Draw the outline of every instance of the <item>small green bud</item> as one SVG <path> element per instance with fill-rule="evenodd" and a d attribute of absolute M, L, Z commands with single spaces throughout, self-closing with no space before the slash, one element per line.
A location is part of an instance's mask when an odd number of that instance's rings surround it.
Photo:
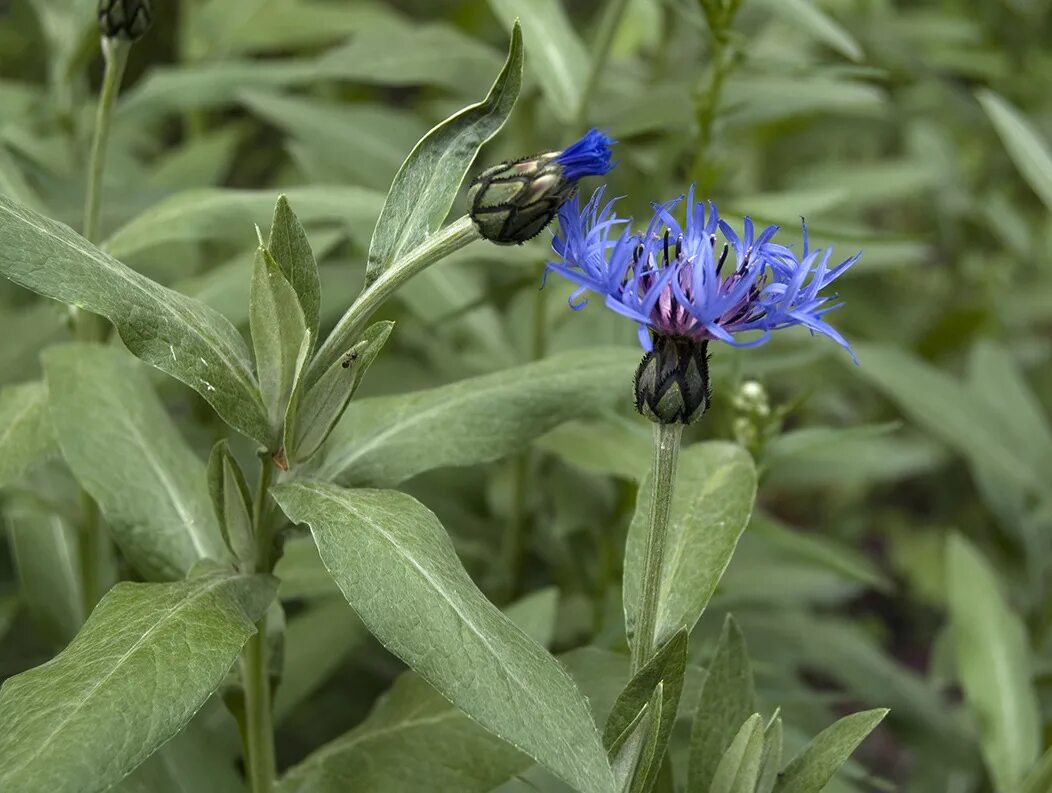
<path fill-rule="evenodd" d="M 710 400 L 707 341 L 698 342 L 684 337 L 656 335 L 653 341 L 653 349 L 644 356 L 636 372 L 635 385 L 636 408 L 643 415 L 655 422 L 666 424 L 680 423 L 686 425 L 697 421 L 707 411 Z"/>
<path fill-rule="evenodd" d="M 563 167 L 555 160 L 560 152 L 551 152 L 531 158 L 499 164 L 482 172 L 471 183 L 467 196 L 470 216 L 484 238 L 499 244 L 521 244 L 539 234 L 555 216 L 560 206 L 574 193 L 576 183 L 565 178 Z"/>
<path fill-rule="evenodd" d="M 152 23 L 152 10 L 150 0 L 100 0 L 98 8 L 98 21 L 100 33 L 104 38 L 117 38 L 133 42 L 145 35 Z"/>

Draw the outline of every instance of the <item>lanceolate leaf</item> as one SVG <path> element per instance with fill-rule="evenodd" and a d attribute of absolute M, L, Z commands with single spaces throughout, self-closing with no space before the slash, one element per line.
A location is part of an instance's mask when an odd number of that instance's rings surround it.
<path fill-rule="evenodd" d="M 86 344 L 71 344 L 47 349 L 44 362 L 50 393 L 51 417 L 62 453 L 79 482 L 97 501 L 115 540 L 135 567 L 145 577 L 156 580 L 180 578 L 201 558 L 224 559 L 227 555 L 208 494 L 205 465 L 186 444 L 153 391 L 142 365 L 118 349 Z"/>
<path fill-rule="evenodd" d="M 749 521 L 757 486 L 755 469 L 751 457 L 743 448 L 730 443 L 709 442 L 686 447 L 681 453 L 673 497 L 664 568 L 662 577 L 656 638 L 659 643 L 681 627 L 691 630 L 703 612 L 732 556 L 738 540 Z M 625 557 L 624 606 L 630 635 L 634 628 L 641 589 L 645 537 L 651 496 L 651 479 L 649 474 L 640 487 L 634 516 L 630 527 Z"/>
<path fill-rule="evenodd" d="M 14 479 L 24 471 L 47 454 L 53 447 L 52 431 L 47 413 L 47 388 L 42 382 L 36 382 L 10 386 L 0 389 L 0 488 Z"/>
<path fill-rule="evenodd" d="M 417 144 L 396 175 L 372 237 L 366 273 L 366 286 L 373 281 L 392 264 L 438 229 L 446 217 L 462 182 L 481 146 L 503 126 L 515 104 L 521 86 L 523 53 L 521 33 L 517 24 L 512 28 L 512 38 L 507 60 L 485 100 L 462 110 L 434 128 Z"/>
<path fill-rule="evenodd" d="M 744 638 L 736 622 L 728 616 L 707 673 L 698 702 L 690 741 L 688 789 L 691 793 L 705 793 L 710 789 L 722 758 L 744 722 L 755 710 L 753 677 Z"/>
<path fill-rule="evenodd" d="M 775 793 L 820 793 L 857 747 L 888 713 L 887 709 L 875 709 L 853 714 L 843 718 L 821 732 L 785 769 L 774 788 Z"/>
<path fill-rule="evenodd" d="M 563 668 L 484 597 L 462 567 L 446 532 L 432 513 L 408 495 L 392 491 L 345 490 L 318 482 L 281 484 L 272 493 L 291 521 L 309 524 L 326 567 L 365 624 L 383 644 L 476 721 L 531 756 L 584 793 L 612 793 L 613 777 L 585 700 Z"/>
<path fill-rule="evenodd" d="M 183 581 L 166 584 L 119 583 L 103 598 L 77 637 L 52 661 L 7 680 L 0 691 L 0 789 L 30 793 L 93 793 L 117 783 L 184 726 L 220 684 L 275 593 L 276 581 L 268 576 L 243 576 L 214 568 Z"/>
<path fill-rule="evenodd" d="M 321 299 L 318 267 L 302 225 L 290 206 L 285 194 L 278 197 L 267 245 L 268 251 L 297 295 L 305 320 L 307 328 L 315 341 L 318 335 Z"/>
<path fill-rule="evenodd" d="M 278 788 L 279 793 L 345 793 L 352 790 L 406 793 L 490 793 L 501 784 L 532 765 L 530 758 L 486 731 L 411 671 L 402 675 L 383 696 L 367 719 L 351 731 L 320 748 L 289 772 Z"/>
<path fill-rule="evenodd" d="M 1023 177 L 1052 212 L 1052 153 L 1047 142 L 1038 135 L 1031 123 L 1022 113 L 997 93 L 982 89 L 976 96 L 994 125 L 1005 147 Z"/>
<path fill-rule="evenodd" d="M 979 727 L 981 749 L 998 793 L 1012 793 L 1020 789 L 1024 777 L 1038 759 L 1042 737 L 1037 695 L 1031 679 L 1031 665 L 1025 626 L 1020 617 L 1011 610 L 1003 595 L 995 572 L 978 551 L 962 537 L 955 535 L 948 540 L 946 560 L 948 602 L 957 650 L 957 665 L 965 697 Z"/>
<path fill-rule="evenodd" d="M 18 205 L 0 195 L 0 274 L 23 286 L 44 295 L 105 316 L 113 322 L 126 345 L 137 356 L 197 390 L 232 427 L 263 443 L 267 438 L 267 423 L 247 348 L 238 332 L 227 320 L 207 306 L 164 287 L 139 274 L 107 255 L 65 226 Z"/>
<path fill-rule="evenodd" d="M 753 714 L 741 727 L 724 753 L 716 769 L 709 793 L 754 793 L 757 784 L 763 758 L 764 738 L 763 721 L 759 714 Z"/>
<path fill-rule="evenodd" d="M 466 465 L 489 461 L 513 452 L 564 421 L 625 404 L 631 397 L 629 383 L 634 366 L 638 364 L 638 351 L 627 348 L 598 348 L 568 352 L 534 363 L 432 389 L 403 395 L 359 400 L 353 402 L 323 448 L 313 476 L 346 484 L 392 486 L 420 472 L 443 466 Z"/>

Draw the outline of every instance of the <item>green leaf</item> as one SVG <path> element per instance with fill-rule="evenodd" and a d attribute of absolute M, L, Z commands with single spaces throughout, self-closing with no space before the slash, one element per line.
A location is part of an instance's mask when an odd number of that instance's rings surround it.
<path fill-rule="evenodd" d="M 679 631 L 670 638 L 651 659 L 632 679 L 616 700 L 603 731 L 603 743 L 610 750 L 617 739 L 626 731 L 659 686 L 662 690 L 660 717 L 653 738 L 655 757 L 663 757 L 670 740 L 682 692 L 689 644 L 689 636 L 686 631 Z M 660 770 L 660 762 L 652 765 L 645 774 L 646 780 L 640 780 L 643 789 L 648 790 L 652 787 Z"/>
<path fill-rule="evenodd" d="M 996 420 L 972 391 L 939 370 L 898 349 L 863 344 L 854 346 L 862 365 L 857 368 L 857 373 L 874 384 L 895 401 L 906 415 L 950 446 L 1022 487 L 1039 492 L 1049 489 L 1049 485 L 1029 466 L 1020 464 L 1019 452 L 1009 436 L 999 427 Z"/>
<path fill-rule="evenodd" d="M 574 30 L 560 0 L 533 0 L 523 3 L 512 0 L 490 0 L 490 7 L 509 31 L 520 22 L 530 53 L 530 64 L 545 95 L 550 109 L 560 122 L 573 122 L 580 106 L 583 81 L 588 72 L 590 59 L 583 43 Z"/>
<path fill-rule="evenodd" d="M 1038 763 L 1027 776 L 1022 784 L 1021 793 L 1049 793 L 1052 789 L 1052 747 L 1044 752 Z"/>
<path fill-rule="evenodd" d="M 307 330 L 298 295 L 265 247 L 258 248 L 252 279 L 250 303 L 250 326 L 262 399 L 270 420 L 271 435 L 268 450 L 275 453 L 280 447 L 284 420 L 299 369 L 301 347 L 305 344 Z"/>
<path fill-rule="evenodd" d="M 810 0 L 766 0 L 762 4 L 768 9 L 784 17 L 787 21 L 798 24 L 802 30 L 827 45 L 852 61 L 862 61 L 864 56 L 861 48 L 856 39 L 839 24 Z"/>
<path fill-rule="evenodd" d="M 8 679 L 0 690 L 0 720 L 6 727 L 0 735 L 0 788 L 25 793 L 78 793 L 103 790 L 119 781 L 183 727 L 220 684 L 275 593 L 276 580 L 262 576 L 243 576 L 216 569 L 179 582 L 164 584 L 119 583 L 102 599 L 77 637 L 60 654 L 46 664 Z"/>
<path fill-rule="evenodd" d="M 993 568 L 969 542 L 959 535 L 951 535 L 946 550 L 948 606 L 956 644 L 956 655 L 961 685 L 970 710 L 974 713 L 979 729 L 982 752 L 996 789 L 1001 793 L 1018 791 L 1023 779 L 1038 758 L 1042 740 L 1037 695 L 1032 682 L 1031 662 L 1024 623 L 1006 601 Z"/>
<path fill-rule="evenodd" d="M 808 745 L 785 769 L 774 788 L 775 793 L 820 793 L 867 735 L 881 722 L 888 712 L 886 709 L 874 709 L 853 714 L 841 719 L 817 735 Z"/>
<path fill-rule="evenodd" d="M 531 593 L 505 608 L 504 612 L 512 622 L 537 643 L 548 648 L 554 642 L 558 612 L 559 590 L 555 587 L 549 587 Z"/>
<path fill-rule="evenodd" d="M 207 490 L 205 466 L 186 444 L 151 387 L 144 368 L 118 349 L 86 344 L 69 344 L 48 348 L 43 357 L 50 397 L 50 413 L 61 452 L 81 485 L 97 501 L 115 540 L 136 569 L 152 580 L 182 578 L 200 558 L 225 559 L 226 552 Z"/>
<path fill-rule="evenodd" d="M 321 297 L 318 267 L 303 227 L 291 208 L 286 195 L 282 194 L 278 199 L 273 216 L 267 248 L 287 281 L 295 291 L 311 338 L 316 341 L 319 329 Z"/>
<path fill-rule="evenodd" d="M 744 638 L 739 627 L 732 617 L 728 615 L 701 690 L 691 733 L 688 782 L 687 789 L 690 793 L 708 793 L 715 777 L 720 761 L 743 724 L 755 710 L 753 677 Z"/>
<path fill-rule="evenodd" d="M 776 715 L 766 729 L 764 735 L 764 747 L 760 773 L 755 789 L 755 793 L 772 793 L 776 784 L 781 768 L 783 748 L 783 730 L 781 717 Z"/>
<path fill-rule="evenodd" d="M 103 246 L 112 256 L 125 257 L 176 241 L 195 242 L 210 240 L 222 240 L 247 244 L 255 241 L 253 225 L 263 227 L 273 215 L 275 189 L 241 190 L 219 188 L 209 188 L 184 191 L 151 206 L 113 233 Z M 297 207 L 298 217 L 305 223 L 340 223 L 358 237 L 368 233 L 381 207 L 382 195 L 372 190 L 347 186 L 309 186 L 287 189 L 285 194 L 289 203 Z"/>
<path fill-rule="evenodd" d="M 618 790 L 624 793 L 642 793 L 647 789 L 645 785 L 652 771 L 657 772 L 655 765 L 660 727 L 667 717 L 663 718 L 664 684 L 659 681 L 651 696 L 637 715 L 614 741 L 611 747 L 611 765 Z"/>
<path fill-rule="evenodd" d="M 244 785 L 237 768 L 223 748 L 204 727 L 199 716 L 112 789 L 110 793 L 244 793 Z"/>
<path fill-rule="evenodd" d="M 993 123 L 1006 149 L 1023 177 L 1048 208 L 1052 211 L 1052 155 L 1047 142 L 1040 137 L 1030 122 L 1020 111 L 998 94 L 988 89 L 980 89 L 976 95 L 978 100 Z"/>
<path fill-rule="evenodd" d="M 638 352 L 629 348 L 597 348 L 567 352 L 538 362 L 416 393 L 354 401 L 332 434 L 313 469 L 316 478 L 351 484 L 392 486 L 419 473 L 439 467 L 469 465 L 497 459 L 516 450 L 564 421 L 593 414 L 629 402 L 631 373 L 638 362 Z"/>
<path fill-rule="evenodd" d="M 61 515 L 15 505 L 4 505 L 10 547 L 18 573 L 20 598 L 43 633 L 59 646 L 65 645 L 78 631 L 86 618 L 83 594 L 83 582 L 76 532 Z"/>
<path fill-rule="evenodd" d="M 308 460 L 318 451 L 337 425 L 369 368 L 378 355 L 394 327 L 394 322 L 384 321 L 371 325 L 348 351 L 339 357 L 312 385 L 306 386 L 306 379 L 300 378 L 285 431 L 285 446 L 290 464 Z"/>
<path fill-rule="evenodd" d="M 208 307 L 145 278 L 98 249 L 66 227 L 15 204 L 0 195 L 0 273 L 16 283 L 51 298 L 66 302 L 111 319 L 124 342 L 134 354 L 198 391 L 230 426 L 263 443 L 268 436 L 265 412 L 259 396 L 247 350 L 241 336 L 227 320 Z"/>
<path fill-rule="evenodd" d="M 500 130 L 514 107 L 521 85 L 523 54 L 521 32 L 516 24 L 513 28 L 508 58 L 486 98 L 481 102 L 465 108 L 432 129 L 414 148 L 397 173 L 375 228 L 369 250 L 365 282 L 367 287 L 396 261 L 424 241 L 442 225 L 458 192 L 460 185 L 482 145 Z"/>
<path fill-rule="evenodd" d="M 656 642 L 661 642 L 681 627 L 691 630 L 703 612 L 732 556 L 738 540 L 749 521 L 757 486 L 755 469 L 750 455 L 738 445 L 719 442 L 705 442 L 682 449 L 672 501 L 656 631 Z M 623 600 L 629 636 L 636 625 L 636 612 L 642 589 L 642 573 L 645 539 L 651 495 L 651 478 L 649 473 L 640 488 L 626 546 Z"/>
<path fill-rule="evenodd" d="M 345 793 L 350 790 L 408 793 L 487 793 L 533 764 L 528 757 L 486 731 L 413 673 L 402 674 L 377 703 L 369 717 L 351 731 L 320 748 L 288 772 L 278 787 L 278 793 Z"/>
<path fill-rule="evenodd" d="M 42 381 L 4 387 L 0 392 L 0 488 L 18 478 L 21 474 L 51 451 L 54 444 L 52 431 L 47 411 L 47 389 Z"/>
<path fill-rule="evenodd" d="M 762 760 L 764 745 L 764 733 L 763 720 L 759 714 L 753 714 L 743 724 L 724 753 L 715 771 L 709 793 L 754 793 L 758 781 Z"/>
<path fill-rule="evenodd" d="M 475 720 L 531 756 L 584 793 L 609 793 L 613 786 L 611 772 L 585 700 L 561 665 L 483 597 L 462 566 L 444 529 L 432 513 L 408 495 L 392 491 L 344 490 L 330 485 L 309 482 L 278 485 L 272 492 L 280 507 L 295 522 L 310 525 L 324 563 L 364 623 L 384 645 Z"/>
<path fill-rule="evenodd" d="M 237 560 L 244 562 L 255 562 L 255 546 L 252 516 L 252 500 L 245 476 L 230 450 L 228 441 L 224 439 L 214 445 L 209 458 L 207 472 L 208 487 L 214 512 L 227 547 Z"/>

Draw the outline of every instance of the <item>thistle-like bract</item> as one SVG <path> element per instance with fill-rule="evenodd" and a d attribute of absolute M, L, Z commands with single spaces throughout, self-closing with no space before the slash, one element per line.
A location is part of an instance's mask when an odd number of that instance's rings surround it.
<path fill-rule="evenodd" d="M 539 234 L 555 216 L 561 206 L 574 194 L 578 180 L 587 176 L 607 174 L 614 166 L 609 148 L 614 142 L 597 130 L 593 129 L 566 150 L 549 152 L 496 165 L 480 173 L 472 182 L 468 191 L 469 214 L 483 237 L 499 244 L 520 244 Z"/>
<path fill-rule="evenodd" d="M 98 21 L 100 33 L 104 38 L 117 38 L 129 41 L 137 41 L 148 31 L 152 23 L 152 9 L 150 0 L 100 0 L 98 8 Z"/>

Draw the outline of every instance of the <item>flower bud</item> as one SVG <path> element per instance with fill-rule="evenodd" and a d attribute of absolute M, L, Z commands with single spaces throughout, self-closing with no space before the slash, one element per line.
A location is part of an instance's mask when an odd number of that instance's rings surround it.
<path fill-rule="evenodd" d="M 129 41 L 137 41 L 147 32 L 152 22 L 152 10 L 150 0 L 100 0 L 98 8 L 98 22 L 101 35 L 105 38 L 117 38 Z"/>
<path fill-rule="evenodd" d="M 539 234 L 555 216 L 562 204 L 574 194 L 577 181 L 586 176 L 607 174 L 615 163 L 611 163 L 609 146 L 614 142 L 593 128 L 580 140 L 565 150 L 546 153 L 500 164 L 484 171 L 473 180 L 468 191 L 469 214 L 482 236 L 498 244 L 521 244 Z"/>
<path fill-rule="evenodd" d="M 636 372 L 635 383 L 636 408 L 641 414 L 655 422 L 666 424 L 680 423 L 686 425 L 698 420 L 708 409 L 710 398 L 707 341 L 698 342 L 684 337 L 656 335 L 653 340 L 653 349 L 644 356 Z"/>

